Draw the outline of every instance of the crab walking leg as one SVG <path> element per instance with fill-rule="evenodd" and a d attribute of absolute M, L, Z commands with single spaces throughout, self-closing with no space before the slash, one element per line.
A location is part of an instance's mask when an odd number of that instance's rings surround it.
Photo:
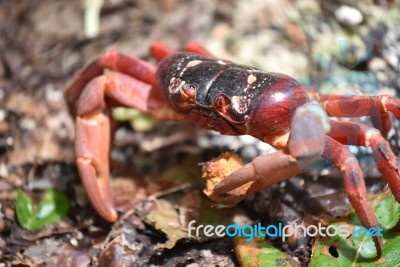
<path fill-rule="evenodd" d="M 367 115 L 369 115 L 373 123 L 374 127 L 380 129 L 383 135 L 386 136 L 391 128 L 392 123 L 389 115 L 388 110 L 392 112 L 399 120 L 400 116 L 400 111 L 396 106 L 395 110 L 391 104 L 392 99 L 386 96 L 353 96 L 325 95 L 321 95 L 322 99 L 325 103 L 325 109 L 329 115 L 337 117 L 357 117 Z M 393 99 L 397 102 L 399 100 Z M 391 100 L 388 102 L 385 100 Z M 390 105 L 386 105 L 387 102 Z"/>
<path fill-rule="evenodd" d="M 389 144 L 377 129 L 361 124 L 350 122 L 345 122 L 331 121 L 331 130 L 328 135 L 341 143 L 346 145 L 367 146 L 371 147 L 373 151 L 373 155 L 378 168 L 384 179 L 388 184 L 397 201 L 400 202 L 400 172 L 397 158 L 392 151 Z"/>
<path fill-rule="evenodd" d="M 194 53 L 207 57 L 211 58 L 215 58 L 215 56 L 205 48 L 203 46 L 196 42 L 190 42 L 192 43 L 188 43 L 185 47 L 185 51 Z"/>
<path fill-rule="evenodd" d="M 315 93 L 310 93 L 310 97 L 320 102 L 323 102 L 326 111 L 330 116 L 339 117 L 357 117 L 369 115 L 370 116 L 375 127 L 381 130 L 382 134 L 386 136 L 391 127 L 391 121 L 388 112 L 392 112 L 395 117 L 399 120 L 400 118 L 400 101 L 399 99 L 383 95 L 379 96 L 360 96 L 338 95 L 326 95 L 320 94 L 313 92 Z"/>
<path fill-rule="evenodd" d="M 76 104 L 76 137 L 75 141 L 76 161 L 81 179 L 86 192 L 91 203 L 98 213 L 104 218 L 109 221 L 115 221 L 117 218 L 116 212 L 113 206 L 109 182 L 109 165 L 108 158 L 110 147 L 110 121 L 109 112 L 105 102 L 105 97 L 107 97 L 120 106 L 124 106 L 133 107 L 150 114 L 160 120 L 177 120 L 182 117 L 174 112 L 159 94 L 158 89 L 129 76 L 116 72 L 109 71 L 107 74 L 100 76 L 91 80 L 83 90 Z"/>
<path fill-rule="evenodd" d="M 171 55 L 173 52 L 168 46 L 165 42 L 161 41 L 156 41 L 152 43 L 150 47 L 150 51 L 152 55 L 158 62 L 169 55 Z"/>
<path fill-rule="evenodd" d="M 155 41 L 157 42 L 153 42 L 150 48 L 151 53 L 154 58 L 158 61 L 160 61 L 164 58 L 172 54 L 172 50 L 168 47 L 166 43 L 161 41 Z M 214 58 L 214 55 L 213 55 L 207 50 L 199 44 L 195 42 L 190 42 L 192 43 L 187 44 L 184 51 L 193 53 L 212 58 Z"/>
<path fill-rule="evenodd" d="M 117 105 L 135 108 L 147 113 L 159 120 L 178 120 L 182 119 L 182 116 L 173 111 L 168 103 L 167 103 L 157 87 L 152 86 L 132 77 L 118 72 L 108 71 L 107 73 L 94 79 L 87 84 L 76 103 L 76 114 L 79 116 L 83 116 L 87 114 L 96 113 L 106 108 L 105 96 L 117 103 Z"/>
<path fill-rule="evenodd" d="M 367 228 L 377 227 L 378 223 L 377 219 L 373 211 L 366 198 L 366 189 L 361 169 L 355 156 L 349 152 L 346 147 L 330 137 L 327 137 L 325 149 L 322 156 L 323 158 L 334 165 L 338 169 L 344 173 L 344 177 L 345 189 L 348 195 L 350 201 L 362 225 Z M 380 236 L 372 236 L 377 250 L 377 257 L 379 258 L 382 254 L 383 244 Z"/>
<path fill-rule="evenodd" d="M 291 123 L 291 133 L 288 142 L 281 147 L 290 153 L 287 154 L 281 151 L 257 157 L 250 163 L 244 166 L 227 177 L 214 187 L 214 192 L 217 194 L 228 192 L 249 182 L 254 181 L 248 192 L 255 192 L 296 175 L 304 171 L 303 169 L 311 164 L 320 157 L 323 152 L 325 145 L 326 133 L 330 130 L 330 126 L 328 118 L 324 110 L 316 102 L 311 102 L 303 105 L 296 110 Z"/>
<path fill-rule="evenodd" d="M 304 171 L 304 170 L 299 167 L 295 158 L 281 151 L 276 152 L 256 157 L 253 161 L 243 166 L 218 183 L 214 188 L 214 194 L 224 194 L 245 184 L 254 181 L 254 182 L 249 189 L 248 193 L 259 191 L 278 182 L 288 179 Z"/>
<path fill-rule="evenodd" d="M 79 74 L 72 84 L 68 86 L 64 94 L 71 112 L 76 115 L 76 109 L 75 104 L 87 84 L 93 79 L 103 74 L 106 69 L 114 70 L 128 75 L 154 87 L 158 87 L 158 84 L 156 80 L 156 67 L 151 64 L 137 58 L 116 52 L 108 52 L 96 59 L 95 59 L 84 68 Z"/>

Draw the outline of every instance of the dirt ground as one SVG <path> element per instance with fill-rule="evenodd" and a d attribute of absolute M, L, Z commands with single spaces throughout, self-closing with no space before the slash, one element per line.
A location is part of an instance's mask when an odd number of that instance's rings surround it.
<path fill-rule="evenodd" d="M 300 217 L 328 215 L 343 216 L 348 210 L 349 204 L 338 172 L 327 168 L 323 171 L 315 170 L 250 196 L 236 207 L 220 211 L 209 207 L 211 202 L 201 193 L 204 188 L 199 163 L 210 160 L 226 150 L 236 150 L 246 161 L 272 149 L 254 139 L 224 137 L 195 127 L 189 123 L 156 123 L 150 130 L 142 131 L 127 120 L 118 124 L 111 154 L 112 184 L 116 205 L 122 217 L 116 224 L 109 224 L 95 213 L 85 197 L 74 162 L 74 123 L 65 104 L 63 92 L 68 84 L 89 61 L 105 51 L 117 50 L 156 64 L 149 54 L 150 43 L 162 39 L 174 50 L 178 51 L 192 40 L 201 43 L 217 56 L 270 71 L 284 73 L 300 79 L 307 77 L 325 77 L 346 71 L 375 74 L 374 86 L 361 88 L 361 93 L 398 95 L 400 88 L 399 70 L 400 50 L 400 17 L 398 4 L 393 1 L 318 1 L 196 0 L 186 1 L 105 0 L 100 13 L 100 30 L 97 36 L 89 38 L 84 27 L 84 1 L 74 0 L 43 1 L 39 0 L 0 0 L 0 266 L 238 266 L 241 262 L 231 238 L 201 238 L 173 237 L 176 233 L 162 223 L 169 220 L 179 222 L 183 228 L 191 218 L 207 221 L 208 219 L 261 221 L 265 223 L 288 222 Z M 37 201 L 45 189 L 56 189 L 68 196 L 70 209 L 63 219 L 36 232 L 31 232 L 22 228 L 16 219 L 15 208 L 17 189 L 22 189 Z M 275 247 L 296 259 L 294 266 L 307 266 L 312 256 L 313 237 L 290 244 L 269 240 Z M 364 169 L 369 192 L 381 192 L 386 188 L 375 167 L 369 165 Z M 335 11 L 345 4 L 354 6 L 362 13 L 362 22 L 346 18 L 335 17 Z M 395 151 L 399 151 L 397 123 L 388 137 Z M 362 161 L 371 160 L 371 155 L 363 150 L 354 150 Z M 355 78 L 351 82 L 363 86 L 363 78 Z"/>

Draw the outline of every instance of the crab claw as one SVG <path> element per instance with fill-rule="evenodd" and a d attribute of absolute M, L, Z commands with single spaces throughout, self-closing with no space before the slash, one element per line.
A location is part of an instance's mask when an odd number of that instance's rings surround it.
<path fill-rule="evenodd" d="M 94 208 L 102 217 L 111 222 L 117 221 L 117 214 L 113 205 L 109 179 L 109 167 L 108 154 L 110 146 L 110 120 L 108 116 L 103 113 L 98 113 L 94 115 L 78 116 L 76 119 L 76 138 L 75 142 L 76 162 L 83 186 L 85 190 L 89 200 Z"/>

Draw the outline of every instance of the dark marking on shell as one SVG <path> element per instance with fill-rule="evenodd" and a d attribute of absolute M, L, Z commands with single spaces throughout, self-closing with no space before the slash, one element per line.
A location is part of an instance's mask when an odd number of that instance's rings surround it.
<path fill-rule="evenodd" d="M 358 187 L 360 183 L 360 179 L 359 174 L 356 169 L 352 169 L 350 172 L 350 177 L 352 184 L 356 187 Z"/>
<path fill-rule="evenodd" d="M 388 149 L 387 151 L 387 147 L 383 144 L 381 143 L 378 145 L 378 149 L 379 151 L 383 156 L 386 160 L 389 160 L 390 159 L 390 155 Z"/>

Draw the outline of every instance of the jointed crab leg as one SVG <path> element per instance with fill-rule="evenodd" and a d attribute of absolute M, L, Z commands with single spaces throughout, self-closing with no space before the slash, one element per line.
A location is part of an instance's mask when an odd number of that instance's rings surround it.
<path fill-rule="evenodd" d="M 273 153 L 262 155 L 257 157 L 251 162 L 241 167 L 216 185 L 213 190 L 214 194 L 224 194 L 249 182 L 254 181 L 254 182 L 249 189 L 248 193 L 259 191 L 278 182 L 288 179 L 305 171 L 299 167 L 295 158 L 290 155 L 285 153 L 282 151 L 278 151 Z"/>
<path fill-rule="evenodd" d="M 211 58 L 212 58 L 216 57 L 210 52 L 198 43 L 196 42 L 190 42 L 192 43 L 188 43 L 185 48 L 185 51 L 194 53 Z"/>
<path fill-rule="evenodd" d="M 152 56 L 158 61 L 160 61 L 167 56 L 173 53 L 171 49 L 163 42 L 161 41 L 157 41 L 152 44 L 150 48 Z M 187 44 L 185 48 L 185 51 L 212 58 L 214 58 L 214 55 L 213 55 L 206 49 L 199 44 L 195 42 L 190 42 L 192 43 Z"/>
<path fill-rule="evenodd" d="M 99 214 L 108 221 L 114 221 L 118 218 L 113 206 L 109 183 L 109 165 L 108 158 L 110 147 L 110 120 L 108 108 L 106 104 L 106 98 L 112 100 L 113 104 L 137 108 L 152 115 L 160 120 L 178 120 L 182 117 L 174 112 L 164 100 L 158 88 L 142 81 L 153 83 L 155 72 L 155 68 L 139 60 L 116 53 L 111 53 L 95 61 L 83 70 L 82 74 L 67 90 L 68 102 L 71 110 L 76 116 L 76 138 L 75 142 L 76 160 L 80 176 L 90 202 Z M 103 75 L 96 77 L 91 75 L 98 75 L 99 70 L 105 66 L 117 68 L 118 72 L 108 71 Z M 129 73 L 133 77 L 120 73 L 121 72 Z M 113 61 L 106 63 L 106 58 Z"/>
<path fill-rule="evenodd" d="M 395 117 L 400 121 L 400 100 L 389 96 L 365 96 L 343 95 L 326 95 L 315 93 L 310 93 L 311 97 L 319 102 L 323 102 L 326 111 L 330 116 L 337 117 L 357 117 L 370 115 L 374 126 L 379 129 L 385 137 L 391 128 L 391 121 L 388 112 L 392 112 Z"/>
<path fill-rule="evenodd" d="M 355 210 L 355 211 L 363 226 L 367 228 L 377 227 L 378 223 L 377 219 L 373 211 L 366 198 L 366 189 L 361 169 L 355 156 L 349 152 L 346 147 L 330 137 L 327 137 L 325 149 L 322 157 L 326 160 L 334 165 L 338 169 L 344 173 L 345 189 L 348 195 L 350 201 Z M 382 255 L 383 244 L 380 236 L 374 236 L 373 238 L 377 251 L 377 256 L 378 258 Z"/>
<path fill-rule="evenodd" d="M 367 146 L 372 148 L 374 157 L 376 164 L 384 179 L 388 184 L 397 201 L 400 202 L 400 171 L 398 165 L 398 161 L 391 149 L 389 144 L 377 129 L 360 124 L 351 122 L 341 122 L 332 120 L 330 123 L 331 125 L 331 130 L 328 135 L 341 143 L 346 145 Z"/>
<path fill-rule="evenodd" d="M 167 56 L 172 54 L 173 52 L 166 44 L 165 42 L 161 41 L 156 41 L 155 43 L 154 41 L 150 47 L 150 51 L 153 57 L 158 61 L 160 61 Z"/>
<path fill-rule="evenodd" d="M 108 52 L 88 64 L 79 74 L 72 84 L 65 90 L 65 97 L 72 113 L 76 114 L 75 104 L 87 84 L 94 78 L 104 74 L 104 70 L 109 69 L 117 71 L 131 76 L 147 84 L 157 87 L 158 85 L 155 77 L 156 67 L 151 64 L 134 57 L 129 56 L 116 52 Z"/>
<path fill-rule="evenodd" d="M 290 178 L 304 171 L 305 168 L 319 158 L 324 150 L 326 135 L 330 128 L 326 113 L 315 103 L 307 103 L 297 109 L 292 119 L 290 136 L 284 133 L 280 136 L 278 136 L 270 143 L 275 143 L 275 145 L 284 150 L 281 151 L 256 157 L 253 161 L 245 165 L 231 174 L 215 186 L 214 191 L 215 194 L 221 194 L 226 193 L 249 182 L 254 181 L 247 193 L 255 192 L 279 182 Z"/>
<path fill-rule="evenodd" d="M 383 113 L 389 111 L 393 113 L 397 119 L 400 119 L 400 100 L 395 98 L 383 95 L 379 96 L 351 96 L 329 95 L 320 95 L 322 101 L 326 101 L 325 108 L 328 114 L 332 116 L 343 117 L 358 117 L 366 115 L 378 115 L 380 111 Z M 378 112 L 378 114 L 373 114 L 373 112 Z"/>
<path fill-rule="evenodd" d="M 113 206 L 109 181 L 109 165 L 108 158 L 110 147 L 111 132 L 109 110 L 110 105 L 133 107 L 149 114 L 159 120 L 180 120 L 184 117 L 176 113 L 165 100 L 156 80 L 156 67 L 142 60 L 116 52 L 109 52 L 93 61 L 82 70 L 78 77 L 67 89 L 65 94 L 70 110 L 76 117 L 76 138 L 75 142 L 76 160 L 81 179 L 89 200 L 98 213 L 108 221 L 114 221 L 118 218 Z M 152 55 L 159 60 L 171 53 L 170 49 L 159 41 L 152 46 Z M 203 53 L 207 51 L 200 51 L 198 46 L 192 46 Z"/>

